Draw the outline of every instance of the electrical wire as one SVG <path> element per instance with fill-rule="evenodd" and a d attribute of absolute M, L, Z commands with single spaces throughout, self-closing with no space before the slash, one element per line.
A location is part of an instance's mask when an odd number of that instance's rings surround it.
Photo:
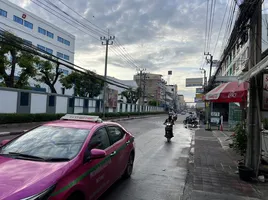
<path fill-rule="evenodd" d="M 0 33 L 1 43 L 4 43 L 8 45 L 13 46 L 17 48 L 35 55 L 37 55 L 48 60 L 53 61 L 51 62 L 56 62 L 74 71 L 82 73 L 103 81 L 109 84 L 114 85 L 121 88 L 127 89 L 132 88 L 129 86 L 116 81 L 112 80 L 108 78 L 104 79 L 104 77 L 95 73 L 91 71 L 74 64 L 63 59 L 57 57 L 44 51 L 33 45 L 27 44 L 21 44 L 21 40 L 19 40 L 19 38 L 15 36 L 15 42 L 14 40 L 10 41 L 10 39 L 6 37 L 3 33 Z M 6 30 L 0 27 L 0 30 L 1 28 L 3 32 L 7 32 Z M 64 62 L 62 62 L 58 61 L 60 60 Z M 56 60 L 52 59 L 55 58 Z"/>
<path fill-rule="evenodd" d="M 207 0 L 207 4 L 206 15 L 206 21 L 205 36 L 204 50 L 204 54 L 206 52 L 206 48 L 207 46 L 206 47 L 207 43 L 207 34 L 208 30 L 207 32 L 208 26 L 207 28 L 208 24 L 208 14 L 209 4 L 209 0 Z"/>
<path fill-rule="evenodd" d="M 208 51 L 210 51 L 210 47 L 212 34 L 214 19 L 215 9 L 216 4 L 216 0 L 212 0 L 211 7 L 211 15 L 210 20 L 210 24 L 209 28 L 210 27 L 209 31 L 208 46 Z"/>

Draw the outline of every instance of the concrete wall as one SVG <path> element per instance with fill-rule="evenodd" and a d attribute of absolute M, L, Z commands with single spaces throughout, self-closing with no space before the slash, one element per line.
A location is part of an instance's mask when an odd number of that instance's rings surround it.
<path fill-rule="evenodd" d="M 0 87 L 0 113 L 88 113 L 97 112 L 102 109 L 97 107 L 99 100 L 95 99 L 76 97 L 64 95 L 45 93 L 29 90 L 22 90 L 10 88 L 4 88 Z M 127 104 L 118 102 L 117 108 L 107 108 L 107 112 L 139 112 L 138 105 L 132 104 Z M 155 112 L 165 110 L 161 107 L 145 106 L 143 107 L 144 112 Z"/>

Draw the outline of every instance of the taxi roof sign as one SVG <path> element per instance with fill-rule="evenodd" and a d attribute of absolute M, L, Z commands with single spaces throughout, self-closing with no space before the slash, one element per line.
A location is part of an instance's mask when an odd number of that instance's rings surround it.
<path fill-rule="evenodd" d="M 70 120 L 81 121 L 96 122 L 102 122 L 102 119 L 98 117 L 100 116 L 83 115 L 82 115 L 66 114 L 65 116 L 61 117 L 61 120 Z"/>

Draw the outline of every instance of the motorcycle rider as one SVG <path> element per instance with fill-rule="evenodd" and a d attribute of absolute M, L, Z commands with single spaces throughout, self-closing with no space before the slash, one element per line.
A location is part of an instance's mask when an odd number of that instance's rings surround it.
<path fill-rule="evenodd" d="M 172 131 L 172 138 L 174 136 L 173 133 L 173 127 L 174 123 L 173 116 L 172 114 L 169 114 L 168 118 L 165 120 L 164 125 L 166 125 L 166 123 L 171 123 L 172 124 L 172 128 L 171 133 Z M 166 130 L 166 132 L 167 132 L 167 131 Z"/>

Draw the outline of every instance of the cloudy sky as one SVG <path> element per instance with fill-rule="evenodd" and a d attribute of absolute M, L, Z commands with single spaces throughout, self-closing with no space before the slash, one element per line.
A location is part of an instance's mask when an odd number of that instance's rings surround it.
<path fill-rule="evenodd" d="M 51 22 L 76 36 L 75 59 L 75 64 L 95 71 L 100 74 L 104 74 L 104 62 L 105 48 L 98 39 L 102 35 L 101 30 L 96 31 L 90 22 L 105 30 L 109 29 L 110 33 L 116 37 L 116 45 L 110 46 L 108 66 L 108 75 L 121 79 L 133 79 L 133 75 L 137 72 L 134 66 L 145 68 L 147 72 L 156 73 L 160 73 L 167 80 L 167 71 L 172 70 L 173 74 L 170 80 L 170 84 L 178 84 L 179 91 L 177 92 L 184 94 L 187 101 L 192 101 L 195 94 L 195 88 L 185 88 L 185 78 L 204 77 L 199 69 L 204 61 L 204 52 L 207 0 L 74 0 L 61 0 L 89 21 L 86 21 L 72 11 L 58 0 L 50 0 L 52 2 L 71 16 L 75 18 L 91 29 L 91 31 L 75 24 L 66 16 L 67 23 L 32 2 L 41 3 L 48 5 L 49 0 L 11 0 L 10 1 L 19 5 L 39 16 Z M 214 49 L 226 7 L 227 0 L 216 0 L 215 14 L 209 51 L 212 53 Z M 222 41 L 226 25 L 226 21 L 223 25 L 223 29 L 218 41 L 216 50 L 214 55 L 214 59 L 219 58 Z M 134 63 L 127 62 L 121 52 Z M 231 5 L 230 0 L 227 8 L 229 12 Z M 208 73 L 208 66 L 204 65 L 206 68 Z M 95 38 L 89 35 L 90 34 L 96 37 Z M 119 48 L 118 44 L 122 44 Z"/>

